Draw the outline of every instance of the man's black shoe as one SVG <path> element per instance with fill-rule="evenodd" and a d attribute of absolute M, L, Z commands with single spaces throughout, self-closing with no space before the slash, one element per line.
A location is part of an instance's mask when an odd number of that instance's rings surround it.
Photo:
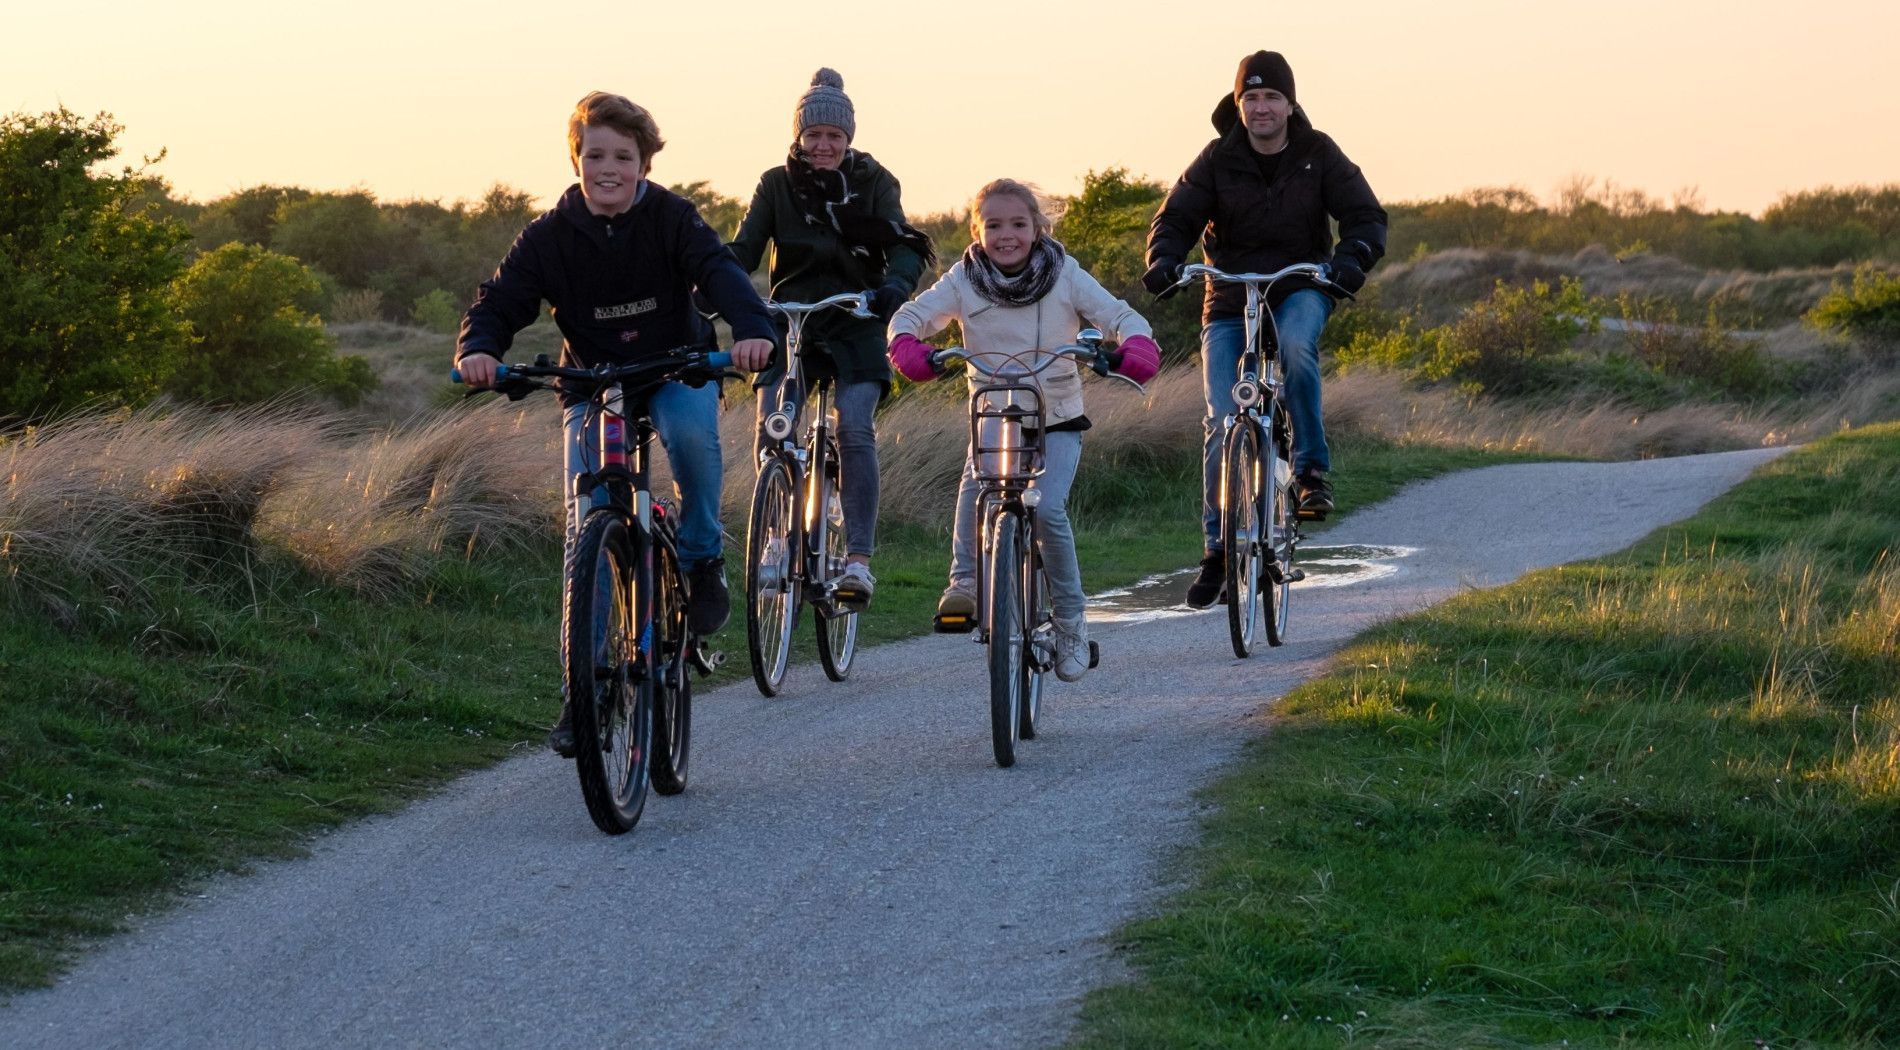
<path fill-rule="evenodd" d="M 564 702 L 560 716 L 550 731 L 547 740 L 548 746 L 558 755 L 563 758 L 571 759 L 575 756 L 576 748 L 572 719 L 572 708 Z"/>
<path fill-rule="evenodd" d="M 1224 587 L 1225 579 L 1225 555 L 1220 552 L 1212 552 L 1204 556 L 1200 564 L 1199 576 L 1186 588 L 1185 603 L 1192 608 L 1205 608 L 1215 603 Z"/>
<path fill-rule="evenodd" d="M 724 573 L 723 557 L 705 560 L 688 570 L 688 620 L 691 631 L 702 637 L 712 634 L 725 625 L 730 613 L 730 601 Z"/>
<path fill-rule="evenodd" d="M 1300 476 L 1298 480 L 1298 513 L 1301 518 L 1309 520 L 1324 520 L 1334 508 L 1332 487 L 1323 475 L 1317 472 L 1310 472 Z"/>

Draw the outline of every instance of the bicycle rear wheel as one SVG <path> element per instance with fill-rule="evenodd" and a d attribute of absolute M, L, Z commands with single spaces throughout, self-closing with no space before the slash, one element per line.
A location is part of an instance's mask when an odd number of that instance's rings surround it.
<path fill-rule="evenodd" d="M 656 675 L 653 686 L 653 751 L 650 777 L 654 790 L 663 795 L 679 794 L 686 788 L 691 734 L 691 680 L 688 664 L 688 647 L 694 643 L 688 629 L 685 579 L 671 543 L 656 543 L 655 552 L 653 607 L 651 645 L 654 656 L 647 662 Z"/>
<path fill-rule="evenodd" d="M 651 578 L 643 542 L 616 510 L 598 510 L 586 519 L 570 556 L 564 598 L 563 651 L 566 694 L 572 709 L 578 779 L 590 817 L 607 834 L 622 834 L 632 829 L 641 816 L 649 785 L 653 677 L 644 654 L 636 648 L 636 578 Z"/>
<path fill-rule="evenodd" d="M 813 545 L 821 553 L 818 579 L 830 582 L 842 573 L 848 557 L 848 544 L 844 524 L 840 483 L 840 457 L 835 441 L 828 439 L 824 445 L 823 461 L 818 474 L 816 528 L 821 530 L 813 539 Z M 830 602 L 823 607 L 815 618 L 817 648 L 824 671 L 832 681 L 841 682 L 847 678 L 855 656 L 858 628 L 858 611 Z"/>
<path fill-rule="evenodd" d="M 801 589 L 795 570 L 799 564 L 796 496 L 797 486 L 789 466 L 777 455 L 767 456 L 754 486 L 748 535 L 745 582 L 748 649 L 755 684 L 765 697 L 777 696 L 786 674 L 792 637 L 802 600 Z"/>
<path fill-rule="evenodd" d="M 1270 473 L 1264 488 L 1261 518 L 1265 532 L 1262 554 L 1264 612 L 1267 640 L 1272 647 L 1284 644 L 1288 634 L 1291 584 L 1293 580 L 1295 547 L 1298 539 L 1298 521 L 1293 492 L 1294 478 L 1289 430 L 1283 406 L 1276 402 L 1274 406 L 1270 456 L 1266 465 Z"/>
<path fill-rule="evenodd" d="M 1023 692 L 1024 633 L 1021 600 L 1021 554 L 1019 539 L 1022 523 L 1019 514 L 1006 510 L 997 514 L 992 528 L 985 627 L 988 633 L 988 659 L 993 747 L 996 764 L 1006 768 L 1015 763 L 1015 748 L 1020 733 Z"/>
<path fill-rule="evenodd" d="M 1260 582 L 1261 501 L 1263 482 L 1259 430 L 1252 417 L 1242 414 L 1229 430 L 1223 454 L 1222 507 L 1222 538 L 1226 561 L 1227 612 L 1233 650 L 1239 658 L 1249 657 L 1257 641 L 1261 597 Z"/>

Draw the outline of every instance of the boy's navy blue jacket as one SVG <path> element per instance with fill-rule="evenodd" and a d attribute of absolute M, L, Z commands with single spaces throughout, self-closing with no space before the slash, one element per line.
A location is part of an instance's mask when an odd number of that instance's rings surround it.
<path fill-rule="evenodd" d="M 735 339 L 777 339 L 776 327 L 750 281 L 691 202 L 649 181 L 635 204 L 619 215 L 607 219 L 589 212 L 578 184 L 568 189 L 554 209 L 536 218 L 522 231 L 492 277 L 484 282 L 463 320 L 458 340 L 456 360 L 478 352 L 502 358 L 516 333 L 533 322 L 543 299 L 548 302 L 563 339 L 562 365 L 579 367 L 635 361 L 646 355 L 685 346 L 711 345 L 712 326 L 693 308 L 692 291 L 697 286 L 731 325 Z"/>

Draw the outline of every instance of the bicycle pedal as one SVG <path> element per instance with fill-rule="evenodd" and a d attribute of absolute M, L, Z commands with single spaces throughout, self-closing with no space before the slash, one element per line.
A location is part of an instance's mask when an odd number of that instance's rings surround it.
<path fill-rule="evenodd" d="M 1288 572 L 1287 577 L 1289 582 L 1297 583 L 1305 579 L 1306 575 L 1302 569 L 1295 567 Z"/>
<path fill-rule="evenodd" d="M 1304 508 L 1299 508 L 1296 513 L 1296 519 L 1300 521 L 1325 521 L 1329 512 Z"/>
<path fill-rule="evenodd" d="M 937 633 L 958 634 L 966 634 L 976 629 L 977 623 L 975 617 L 958 615 L 938 615 L 933 617 L 933 631 Z"/>
<path fill-rule="evenodd" d="M 709 676 L 726 661 L 726 654 L 722 651 L 711 650 L 703 641 L 694 645 L 689 654 L 690 663 L 703 676 Z"/>
<path fill-rule="evenodd" d="M 1091 640 L 1089 643 L 1089 655 L 1088 668 L 1093 669 L 1098 668 L 1100 661 L 1100 649 L 1097 641 Z"/>

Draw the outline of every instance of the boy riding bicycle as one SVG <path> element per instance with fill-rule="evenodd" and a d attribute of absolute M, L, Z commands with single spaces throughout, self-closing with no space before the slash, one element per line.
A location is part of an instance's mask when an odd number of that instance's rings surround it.
<path fill-rule="evenodd" d="M 458 336 L 456 368 L 473 388 L 492 385 L 497 364 L 518 332 L 532 323 L 545 299 L 563 338 L 562 365 L 576 367 L 625 363 L 682 346 L 711 344 L 711 329 L 692 305 L 696 285 L 732 326 L 734 363 L 754 372 L 771 359 L 776 329 L 758 295 L 691 202 L 647 181 L 653 155 L 665 145 L 650 113 L 622 96 L 595 91 L 579 101 L 569 120 L 570 163 L 579 179 L 554 207 L 527 225 L 466 313 Z M 718 515 L 723 469 L 717 424 L 719 392 L 715 383 L 692 386 L 675 382 L 654 393 L 649 409 L 679 490 L 679 553 L 690 587 L 688 618 L 695 634 L 710 634 L 724 624 L 729 612 Z M 570 543 L 579 527 L 574 479 L 597 467 L 583 423 L 585 404 L 564 389 L 566 531 Z M 566 703 L 548 741 L 559 754 L 572 755 L 571 712 Z"/>

